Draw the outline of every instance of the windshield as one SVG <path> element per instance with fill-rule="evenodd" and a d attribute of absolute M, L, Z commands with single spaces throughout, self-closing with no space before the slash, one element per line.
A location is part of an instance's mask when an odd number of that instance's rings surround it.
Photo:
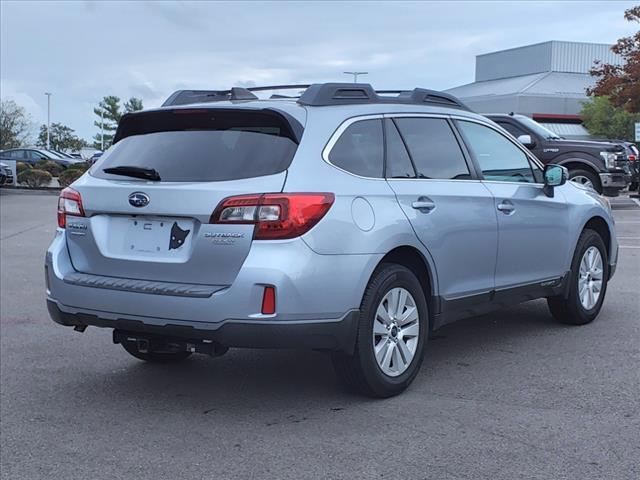
<path fill-rule="evenodd" d="M 532 119 L 528 117 L 522 115 L 518 115 L 517 118 L 520 122 L 530 129 L 534 131 L 535 134 L 543 138 L 548 140 L 553 139 L 562 139 L 559 135 L 544 127 Z"/>
<path fill-rule="evenodd" d="M 128 172 L 150 171 L 162 181 L 175 182 L 193 182 L 224 181 L 263 176 L 282 172 L 289 167 L 297 147 L 281 117 L 248 111 L 242 112 L 209 111 L 192 113 L 181 111 L 175 114 L 167 111 L 141 115 L 128 123 L 121 131 L 134 133 L 123 138 L 105 152 L 91 169 L 91 175 L 101 178 L 122 180 L 122 175 Z"/>

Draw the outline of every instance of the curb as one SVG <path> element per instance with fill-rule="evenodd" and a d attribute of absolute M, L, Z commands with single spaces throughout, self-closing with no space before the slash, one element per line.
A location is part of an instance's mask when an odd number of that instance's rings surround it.
<path fill-rule="evenodd" d="M 0 190 L 1 194 L 36 195 L 59 195 L 61 188 L 53 187 L 30 188 L 18 187 L 2 187 Z"/>

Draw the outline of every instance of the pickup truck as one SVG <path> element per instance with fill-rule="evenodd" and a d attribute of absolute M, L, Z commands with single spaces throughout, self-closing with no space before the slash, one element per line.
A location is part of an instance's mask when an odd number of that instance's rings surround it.
<path fill-rule="evenodd" d="M 631 174 L 627 152 L 623 145 L 610 142 L 578 140 L 567 140 L 554 133 L 527 116 L 512 113 L 508 114 L 486 114 L 484 115 L 506 130 L 516 138 L 534 154 L 543 164 L 557 164 L 565 166 L 569 171 L 569 178 L 573 181 L 595 189 L 599 193 L 608 196 L 617 196 L 621 190 L 627 187 L 631 181 Z"/>

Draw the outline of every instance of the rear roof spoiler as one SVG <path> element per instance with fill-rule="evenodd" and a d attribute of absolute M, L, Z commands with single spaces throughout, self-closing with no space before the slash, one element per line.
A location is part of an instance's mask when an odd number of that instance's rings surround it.
<path fill-rule="evenodd" d="M 299 97 L 295 95 L 288 97 L 273 94 L 272 98 L 298 98 L 297 102 L 302 105 L 311 106 L 323 106 L 357 104 L 400 104 L 423 105 L 427 104 L 443 106 L 470 111 L 469 107 L 453 95 L 442 92 L 420 88 L 415 88 L 411 90 L 384 90 L 376 91 L 370 84 L 356 83 L 325 83 L 321 84 L 276 85 L 245 88 L 234 87 L 229 90 L 181 90 L 174 92 L 161 106 L 168 106 L 221 101 L 246 101 L 259 99 L 253 92 L 285 90 L 304 90 Z"/>

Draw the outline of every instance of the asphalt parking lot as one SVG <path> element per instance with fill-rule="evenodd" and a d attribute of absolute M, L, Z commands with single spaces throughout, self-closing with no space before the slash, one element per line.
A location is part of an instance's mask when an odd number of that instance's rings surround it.
<path fill-rule="evenodd" d="M 596 322 L 580 328 L 555 324 L 542 301 L 534 301 L 505 311 L 465 320 L 443 328 L 428 344 L 426 362 L 412 387 L 400 397 L 375 401 L 346 394 L 338 388 L 327 356 L 313 352 L 233 350 L 221 358 L 195 356 L 180 365 L 164 366 L 143 364 L 112 344 L 110 331 L 91 328 L 82 334 L 59 326 L 48 319 L 44 299 L 43 257 L 55 229 L 55 195 L 0 194 L 1 284 L 0 309 L 0 438 L 2 479 L 67 479 L 262 478 L 285 479 L 315 478 L 452 479 L 638 479 L 640 470 L 640 206 L 625 197 L 613 200 L 621 249 L 618 270 L 609 287 L 603 310 Z"/>

